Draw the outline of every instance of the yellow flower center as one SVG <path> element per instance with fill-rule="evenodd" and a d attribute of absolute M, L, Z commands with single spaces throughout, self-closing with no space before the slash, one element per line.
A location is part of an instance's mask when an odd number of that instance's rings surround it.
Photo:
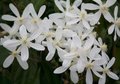
<path fill-rule="evenodd" d="M 104 44 L 100 46 L 101 49 L 106 52 L 107 50 L 107 46 L 104 42 Z"/>
<path fill-rule="evenodd" d="M 115 20 L 115 24 L 119 27 L 120 27 L 120 18 L 118 18 L 116 22 Z"/>
<path fill-rule="evenodd" d="M 15 57 L 16 57 L 18 53 L 16 52 L 18 51 L 13 51 L 11 55 Z"/>
<path fill-rule="evenodd" d="M 86 11 L 81 11 L 79 16 L 81 20 L 82 19 L 86 19 L 85 18 L 87 14 Z"/>
<path fill-rule="evenodd" d="M 109 9 L 108 8 L 106 5 L 102 5 L 100 8 L 100 10 L 103 14 L 104 13 L 108 12 Z"/>

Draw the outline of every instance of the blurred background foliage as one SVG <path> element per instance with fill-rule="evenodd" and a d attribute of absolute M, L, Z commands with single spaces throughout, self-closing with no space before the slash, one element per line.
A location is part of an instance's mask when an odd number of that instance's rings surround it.
<path fill-rule="evenodd" d="M 56 54 L 54 59 L 50 62 L 46 62 L 45 59 L 45 57 L 47 53 L 47 51 L 43 52 L 39 52 L 32 50 L 30 50 L 30 58 L 28 62 L 29 64 L 29 69 L 27 70 L 23 70 L 16 61 L 8 68 L 6 69 L 2 67 L 3 62 L 8 55 L 9 55 L 9 51 L 7 51 L 4 47 L 0 46 L 0 84 L 72 84 L 69 78 L 69 71 L 66 72 L 60 75 L 57 75 L 53 74 L 53 70 L 59 66 L 57 55 L 58 54 Z M 110 25 L 110 23 L 109 23 L 102 17 L 100 20 L 100 25 L 96 27 L 95 31 L 96 30 L 98 34 L 98 37 L 102 37 L 103 41 L 108 45 L 108 52 L 107 52 L 111 59 L 112 56 L 116 57 L 116 61 L 112 69 L 120 78 L 120 39 L 119 37 L 115 43 L 113 40 L 113 35 L 108 35 L 107 33 L 107 29 Z M 18 9 L 20 12 L 21 14 L 24 9 L 29 3 L 33 3 L 36 10 L 37 11 L 39 10 L 40 6 L 45 5 L 47 6 L 47 9 L 43 17 L 45 17 L 52 13 L 57 12 L 59 12 L 58 8 L 55 6 L 54 1 L 55 0 L 0 0 L 0 17 L 4 14 L 12 14 L 11 10 L 9 8 L 9 3 L 13 3 Z M 105 84 L 120 84 L 120 79 L 119 81 L 115 81 L 107 77 L 107 83 Z M 79 84 L 85 84 L 85 78 L 84 74 L 81 74 L 80 77 L 81 78 L 79 82 Z M 119 10 L 120 8 L 120 0 L 117 0 L 117 3 L 111 8 L 110 9 L 112 16 L 113 14 L 114 8 L 117 4 L 119 6 Z M 7 23 L 7 24 L 11 25 L 12 23 L 4 21 L 0 18 L 0 23 L 3 22 Z M 88 2 L 92 2 L 92 0 L 84 0 L 82 1 L 86 3 Z M 94 84 L 97 84 L 97 80 L 98 80 L 95 76 L 95 80 Z M 71 0 L 72 3 L 75 0 Z M 120 10 L 118 16 L 119 15 L 120 17 Z M 0 30 L 1 31 L 2 31 L 1 27 Z M 102 0 L 105 1 L 107 0 Z"/>

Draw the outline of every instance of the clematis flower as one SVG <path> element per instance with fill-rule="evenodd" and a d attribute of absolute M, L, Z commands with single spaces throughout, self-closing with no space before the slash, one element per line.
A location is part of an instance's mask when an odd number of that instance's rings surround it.
<path fill-rule="evenodd" d="M 29 57 L 29 52 L 28 50 L 31 46 L 34 50 L 35 49 L 39 51 L 43 51 L 45 49 L 43 45 L 42 47 L 42 45 L 37 43 L 33 43 L 32 41 L 39 36 L 39 33 L 36 33 L 36 32 L 29 37 L 28 36 L 28 32 L 27 34 L 26 27 L 23 25 L 22 25 L 19 30 L 20 35 L 20 39 L 19 40 L 15 39 L 8 40 L 3 43 L 4 46 L 7 47 L 18 47 L 19 46 L 20 47 L 21 57 L 21 58 L 23 61 L 27 61 Z"/>
<path fill-rule="evenodd" d="M 30 12 L 29 8 L 31 5 L 32 4 L 28 4 L 26 8 L 24 10 L 21 16 L 20 15 L 18 9 L 11 3 L 10 2 L 9 6 L 11 10 L 14 14 L 16 16 L 8 15 L 3 15 L 2 18 L 3 20 L 12 21 L 16 22 L 17 25 L 26 25 L 27 21 L 29 17 L 29 12 L 30 14 L 29 10 Z"/>
<path fill-rule="evenodd" d="M 120 36 L 120 28 L 119 30 L 120 26 L 120 18 L 117 16 L 118 12 L 118 6 L 116 6 L 114 10 L 114 20 L 112 22 L 113 24 L 109 27 L 108 32 L 108 34 L 112 34 L 114 31 L 114 41 L 116 41 L 118 35 L 119 38 Z"/>
<path fill-rule="evenodd" d="M 110 68 L 112 67 L 115 61 L 115 60 L 114 56 L 108 63 L 107 65 L 103 65 L 103 68 L 99 69 L 101 70 L 102 73 L 103 71 L 102 78 L 100 78 L 98 84 L 105 84 L 106 79 L 106 75 L 107 75 L 111 78 L 115 80 L 119 80 L 119 78 L 115 73 L 111 72 Z"/>
<path fill-rule="evenodd" d="M 109 22 L 112 22 L 113 20 L 113 19 L 110 13 L 109 12 L 109 8 L 113 5 L 114 5 L 117 0 L 107 0 L 106 3 L 104 3 L 100 0 L 92 0 L 98 4 L 98 5 L 90 3 L 85 3 L 87 4 L 83 3 L 83 8 L 89 10 L 99 10 L 93 15 L 94 21 L 92 24 L 94 24 L 98 23 L 99 19 L 100 19 L 101 15 L 103 15 L 105 19 Z"/>
<path fill-rule="evenodd" d="M 10 66 L 14 60 L 16 58 L 21 67 L 25 70 L 28 69 L 28 63 L 27 62 L 22 60 L 20 56 L 20 52 L 18 48 L 16 51 L 16 48 L 7 48 L 10 52 L 11 50 L 11 54 L 7 57 L 3 63 L 3 67 L 6 68 Z"/>

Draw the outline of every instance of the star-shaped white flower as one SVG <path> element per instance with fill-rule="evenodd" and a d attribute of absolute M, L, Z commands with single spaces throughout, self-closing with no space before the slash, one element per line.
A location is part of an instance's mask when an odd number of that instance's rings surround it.
<path fill-rule="evenodd" d="M 118 6 L 116 6 L 114 10 L 114 20 L 112 22 L 113 24 L 109 27 L 108 32 L 108 34 L 112 34 L 114 31 L 114 41 L 118 40 L 117 39 L 117 36 L 120 37 L 120 17 L 116 16 L 118 15 Z"/>

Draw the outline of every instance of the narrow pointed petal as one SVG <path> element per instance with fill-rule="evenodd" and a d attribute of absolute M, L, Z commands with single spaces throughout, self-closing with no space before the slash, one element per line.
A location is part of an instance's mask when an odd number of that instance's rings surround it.
<path fill-rule="evenodd" d="M 90 69 L 87 69 L 86 76 L 86 84 L 93 84 L 93 80 L 92 73 Z"/>
<path fill-rule="evenodd" d="M 67 22 L 67 25 L 70 25 L 75 24 L 81 20 L 79 19 L 74 19 L 72 20 Z"/>
<path fill-rule="evenodd" d="M 119 77 L 114 73 L 110 71 L 106 74 L 109 76 L 109 77 L 115 80 L 119 80 Z"/>
<path fill-rule="evenodd" d="M 70 77 L 73 83 L 76 84 L 79 80 L 79 78 L 77 72 L 73 71 L 70 71 Z"/>
<path fill-rule="evenodd" d="M 106 5 L 108 7 L 109 7 L 115 4 L 117 0 L 107 0 Z"/>
<path fill-rule="evenodd" d="M 36 50 L 41 51 L 45 50 L 45 47 L 37 43 L 32 43 L 30 42 L 29 46 Z"/>
<path fill-rule="evenodd" d="M 112 34 L 114 30 L 115 26 L 114 24 L 110 26 L 108 30 L 108 34 Z"/>
<path fill-rule="evenodd" d="M 104 13 L 103 14 L 104 18 L 109 22 L 114 22 L 114 20 L 110 13 L 108 12 Z"/>
<path fill-rule="evenodd" d="M 30 4 L 30 11 L 33 18 L 38 18 L 38 17 L 34 8 L 33 4 Z"/>
<path fill-rule="evenodd" d="M 22 25 L 19 30 L 20 31 L 20 35 L 22 39 L 26 39 L 27 37 L 27 31 L 25 26 L 23 25 Z"/>
<path fill-rule="evenodd" d="M 12 12 L 18 17 L 20 17 L 20 15 L 18 9 L 11 3 L 10 2 L 9 6 Z"/>
<path fill-rule="evenodd" d="M 10 55 L 11 56 L 8 56 L 5 60 L 3 64 L 4 69 L 5 68 L 9 67 L 12 63 L 14 59 L 14 56 Z"/>
<path fill-rule="evenodd" d="M 103 74 L 101 79 L 100 77 L 98 84 L 105 84 L 106 80 L 106 74 L 104 74 Z"/>
<path fill-rule="evenodd" d="M 44 5 L 39 9 L 38 16 L 39 17 L 41 17 L 44 13 L 46 9 L 46 6 Z"/>
<path fill-rule="evenodd" d="M 111 68 L 113 65 L 115 61 L 115 57 L 114 57 L 108 62 L 107 67 L 107 68 Z"/>
<path fill-rule="evenodd" d="M 61 1 L 55 0 L 55 3 L 57 7 L 58 7 L 60 11 L 64 12 L 64 10 L 60 2 Z"/>
<path fill-rule="evenodd" d="M 27 46 L 21 46 L 21 60 L 23 61 L 27 61 L 29 57 L 29 53 L 28 48 Z"/>
<path fill-rule="evenodd" d="M 99 6 L 98 6 L 94 4 L 89 3 L 85 4 L 83 3 L 82 5 L 83 9 L 91 10 L 95 10 L 99 9 Z"/>
<path fill-rule="evenodd" d="M 16 17 L 9 15 L 3 15 L 2 18 L 3 20 L 10 21 L 15 21 L 16 19 Z"/>
<path fill-rule="evenodd" d="M 117 35 L 116 34 L 117 32 L 115 28 L 114 39 L 115 42 L 117 39 Z"/>
<path fill-rule="evenodd" d="M 92 17 L 93 17 L 93 21 L 91 21 L 91 25 L 95 25 L 97 22 L 98 24 L 98 22 L 100 19 L 101 15 L 101 11 L 99 11 L 95 13 Z"/>
<path fill-rule="evenodd" d="M 23 19 L 24 18 L 28 18 L 28 17 L 30 13 L 30 11 L 31 3 L 27 5 L 22 14 Z"/>
<path fill-rule="evenodd" d="M 66 10 L 69 11 L 70 5 L 70 0 L 67 0 L 66 3 Z"/>
<path fill-rule="evenodd" d="M 102 1 L 100 0 L 92 0 L 95 2 L 100 5 L 102 5 Z"/>
<path fill-rule="evenodd" d="M 28 63 L 26 61 L 22 61 L 20 56 L 15 57 L 17 58 L 18 62 L 23 69 L 26 70 L 28 69 Z"/>
<path fill-rule="evenodd" d="M 5 31 L 9 33 L 11 28 L 9 25 L 2 23 L 0 23 L 1 28 Z"/>
<path fill-rule="evenodd" d="M 90 25 L 86 20 L 82 20 L 82 22 L 85 28 L 90 29 Z"/>
<path fill-rule="evenodd" d="M 6 40 L 3 44 L 3 46 L 8 47 L 18 47 L 16 46 L 20 45 L 20 41 L 18 40 Z"/>
<path fill-rule="evenodd" d="M 63 62 L 62 66 L 65 67 L 69 67 L 71 64 L 71 60 L 66 60 L 66 58 Z"/>
<path fill-rule="evenodd" d="M 54 71 L 55 74 L 60 74 L 66 71 L 68 69 L 62 66 L 60 67 L 59 67 L 56 69 Z"/>
<path fill-rule="evenodd" d="M 82 0 L 75 0 L 73 4 L 73 6 L 79 7 L 82 2 Z"/>
<path fill-rule="evenodd" d="M 114 15 L 116 21 L 118 17 L 117 18 L 118 12 L 118 6 L 116 6 L 114 10 Z"/>

